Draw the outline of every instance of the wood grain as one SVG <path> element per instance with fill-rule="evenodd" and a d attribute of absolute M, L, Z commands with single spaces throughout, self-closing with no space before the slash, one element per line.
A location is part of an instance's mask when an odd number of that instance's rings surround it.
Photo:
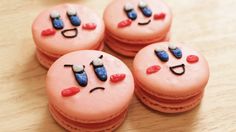
<path fill-rule="evenodd" d="M 235 68 L 236 62 L 236 4 L 235 0 L 183 0 L 179 1 L 173 0 L 166 0 L 173 10 L 174 16 L 174 20 L 172 30 L 172 41 L 180 41 L 198 50 L 204 54 L 209 62 L 211 73 L 210 79 L 206 89 L 205 96 L 200 106 L 189 112 L 177 115 L 170 115 L 158 113 L 146 108 L 134 96 L 129 112 L 128 118 L 124 123 L 117 131 L 120 132 L 156 132 L 160 131 L 173 132 L 206 132 L 213 131 L 236 132 L 236 72 Z M 103 10 L 110 0 L 100 0 L 98 1 L 92 0 L 14 0 L 0 0 L 0 84 L 0 132 L 63 132 L 64 130 L 56 124 L 50 115 L 47 109 L 47 98 L 45 92 L 45 80 L 46 70 L 40 66 L 35 57 L 35 48 L 31 34 L 31 23 L 40 11 L 54 5 L 65 2 L 77 2 L 82 3 L 94 9 L 102 16 Z M 119 56 L 106 48 L 105 51 L 110 53 L 122 59 L 131 67 L 132 61 L 133 60 Z"/>

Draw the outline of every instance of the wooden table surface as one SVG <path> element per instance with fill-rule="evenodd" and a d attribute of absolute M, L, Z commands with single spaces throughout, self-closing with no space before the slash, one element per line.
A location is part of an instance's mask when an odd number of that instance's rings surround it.
<path fill-rule="evenodd" d="M 169 4 L 173 11 L 174 15 L 174 20 L 172 30 L 172 41 L 181 41 L 203 53 L 209 62 L 211 73 L 210 79 L 206 89 L 205 95 L 201 105 L 189 112 L 177 115 L 162 114 L 146 108 L 134 97 L 129 111 L 128 117 L 124 123 L 117 131 L 120 132 L 161 132 L 165 131 L 170 132 L 217 132 L 215 131 L 223 132 L 236 131 L 236 13 L 236 0 L 164 0 Z M 93 8 L 102 16 L 103 10 L 110 0 L 81 0 L 1 0 L 0 3 L 0 95 L 0 132 L 61 132 L 66 131 L 57 125 L 50 115 L 47 108 L 47 98 L 45 92 L 45 76 L 47 71 L 39 65 L 35 57 L 35 48 L 31 34 L 31 23 L 40 11 L 57 4 L 65 2 L 79 2 Z M 106 48 L 105 51 L 110 53 L 122 59 L 131 67 L 132 60 L 117 55 Z"/>

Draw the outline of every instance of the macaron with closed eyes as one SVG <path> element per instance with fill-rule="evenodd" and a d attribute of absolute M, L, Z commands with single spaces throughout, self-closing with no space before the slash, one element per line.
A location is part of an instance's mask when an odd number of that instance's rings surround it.
<path fill-rule="evenodd" d="M 49 69 L 46 80 L 46 89 L 49 101 L 49 110 L 55 120 L 64 128 L 69 131 L 76 132 L 84 131 L 89 132 L 112 131 L 119 127 L 122 123 L 127 115 L 128 107 L 132 98 L 134 90 L 134 79 L 128 67 L 120 60 L 109 54 L 100 51 L 90 50 L 82 50 L 80 51 L 72 52 L 65 55 L 58 59 Z"/>
<path fill-rule="evenodd" d="M 146 46 L 152 43 L 157 42 L 168 41 L 169 37 L 172 20 L 172 14 L 170 9 L 163 1 L 159 0 L 114 0 L 106 7 L 103 18 L 106 28 L 106 35 L 105 42 L 110 48 L 119 53 L 126 56 L 133 57 L 141 48 Z M 134 46 L 139 45 L 137 49 L 133 50 L 134 49 L 129 47 L 136 47 Z M 132 50 L 132 52 L 129 51 Z"/>
<path fill-rule="evenodd" d="M 148 46 L 139 51 L 135 58 L 133 63 L 134 75 L 136 85 L 135 92 L 138 98 L 147 106 L 155 110 L 166 113 L 178 113 L 188 111 L 192 109 L 198 105 L 201 101 L 204 93 L 205 88 L 209 79 L 209 67 L 207 62 L 203 55 L 196 51 L 190 48 L 183 46 L 182 44 L 169 42 L 164 42 L 162 43 L 156 43 Z"/>
<path fill-rule="evenodd" d="M 34 41 L 36 45 L 37 50 L 36 54 L 39 61 L 44 67 L 49 68 L 52 63 L 60 57 L 65 54 L 71 52 L 81 50 L 103 50 L 103 43 L 105 28 L 103 21 L 94 11 L 82 5 L 76 4 L 63 4 L 61 5 L 55 6 L 40 13 L 34 21 L 32 25 L 32 32 Z"/>

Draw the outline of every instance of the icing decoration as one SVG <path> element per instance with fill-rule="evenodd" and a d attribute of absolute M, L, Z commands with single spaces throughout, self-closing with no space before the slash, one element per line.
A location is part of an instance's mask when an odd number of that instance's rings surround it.
<path fill-rule="evenodd" d="M 158 65 L 155 65 L 148 67 L 146 71 L 146 74 L 152 74 L 157 72 L 162 68 Z"/>
<path fill-rule="evenodd" d="M 108 80 L 107 79 L 107 73 L 105 68 L 101 59 L 103 58 L 103 55 L 102 55 L 97 59 L 93 60 L 90 64 L 91 65 L 93 65 L 94 71 L 96 75 L 99 79 L 99 80 L 104 81 Z"/>
<path fill-rule="evenodd" d="M 139 7 L 141 10 L 144 16 L 149 17 L 153 16 L 152 15 L 152 10 L 146 5 L 148 4 L 143 1 L 140 1 L 139 3 Z"/>
<path fill-rule="evenodd" d="M 63 97 L 67 97 L 72 96 L 80 92 L 80 89 L 77 87 L 72 87 L 62 90 L 61 94 Z"/>
<path fill-rule="evenodd" d="M 105 88 L 103 87 L 96 87 L 92 89 L 88 92 L 91 93 L 97 90 L 105 90 Z"/>
<path fill-rule="evenodd" d="M 84 69 L 86 67 L 82 65 L 64 65 L 64 67 L 71 67 L 74 74 L 76 80 L 78 84 L 82 87 L 86 87 L 88 83 L 88 78 L 86 73 Z"/>
<path fill-rule="evenodd" d="M 50 14 L 50 16 L 52 23 L 53 27 L 58 30 L 61 29 L 65 28 L 64 27 L 64 23 L 63 22 L 60 18 L 60 14 L 58 12 L 54 11 Z"/>
<path fill-rule="evenodd" d="M 127 74 L 115 74 L 110 76 L 110 81 L 114 83 L 120 82 L 121 81 L 125 79 L 126 75 Z"/>
<path fill-rule="evenodd" d="M 53 29 L 49 28 L 50 29 L 43 30 L 41 33 L 42 36 L 50 36 L 55 35 L 56 31 L 57 30 Z"/>
<path fill-rule="evenodd" d="M 81 24 L 81 20 L 80 19 L 77 15 L 77 13 L 75 9 L 71 8 L 67 10 L 67 15 L 70 21 L 73 26 L 80 26 Z"/>
<path fill-rule="evenodd" d="M 185 72 L 185 65 L 183 64 L 175 66 L 169 68 L 172 73 L 176 75 L 183 75 Z M 177 72 L 174 70 L 178 68 L 182 68 L 183 70 L 184 71 L 177 73 L 179 72 Z"/>
<path fill-rule="evenodd" d="M 148 21 L 143 23 L 139 22 L 138 25 L 147 25 L 152 21 L 150 20 Z"/>
<path fill-rule="evenodd" d="M 169 56 L 166 51 L 162 50 L 164 49 L 157 49 L 159 48 L 155 49 L 155 51 L 154 51 L 156 56 L 163 62 L 167 62 L 169 60 Z"/>
<path fill-rule="evenodd" d="M 76 28 L 72 28 L 74 29 L 70 29 L 64 30 L 60 33 L 64 36 L 62 37 L 69 38 L 73 38 L 77 37 L 78 33 L 78 29 Z M 66 35 L 67 32 L 74 32 L 74 35 Z"/>
<path fill-rule="evenodd" d="M 159 14 L 155 14 L 154 16 L 154 20 L 161 20 L 165 19 L 166 15 L 165 13 L 161 13 Z"/>
<path fill-rule="evenodd" d="M 83 24 L 82 28 L 86 30 L 92 30 L 96 29 L 97 25 L 94 23 L 85 23 L 87 24 Z"/>
<path fill-rule="evenodd" d="M 182 58 L 182 53 L 181 49 L 173 45 L 170 45 L 169 47 L 169 51 L 178 59 Z"/>
<path fill-rule="evenodd" d="M 193 63 L 197 63 L 199 61 L 199 57 L 195 55 L 189 55 L 186 60 L 187 60 L 187 62 L 192 64 Z"/>
<path fill-rule="evenodd" d="M 124 8 L 125 11 L 129 19 L 134 20 L 136 20 L 137 16 L 137 14 L 134 9 L 133 5 L 129 3 L 127 3 Z"/>
<path fill-rule="evenodd" d="M 132 24 L 132 20 L 130 19 L 129 19 L 122 21 L 119 23 L 118 24 L 118 28 L 123 28 L 131 25 Z"/>

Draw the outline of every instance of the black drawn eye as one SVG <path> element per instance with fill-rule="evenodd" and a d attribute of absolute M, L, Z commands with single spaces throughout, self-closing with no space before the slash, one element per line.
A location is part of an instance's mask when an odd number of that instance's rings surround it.
<path fill-rule="evenodd" d="M 135 10 L 134 9 L 133 5 L 129 3 L 127 3 L 124 8 L 125 11 L 129 19 L 134 20 L 138 19 L 137 18 L 137 14 Z"/>
<path fill-rule="evenodd" d="M 70 21 L 73 26 L 80 26 L 81 25 L 81 21 L 77 14 L 77 13 L 76 9 L 72 8 L 69 8 L 67 11 L 67 15 Z"/>
<path fill-rule="evenodd" d="M 94 71 L 96 75 L 99 79 L 99 80 L 104 81 L 108 80 L 107 79 L 107 72 L 105 66 L 104 66 L 102 61 L 103 55 L 100 56 L 100 57 L 94 60 L 90 63 L 93 67 L 94 69 Z"/>
<path fill-rule="evenodd" d="M 156 48 L 155 51 L 154 51 L 156 56 L 163 62 L 167 62 L 169 60 L 169 56 L 165 50 L 158 48 Z"/>
<path fill-rule="evenodd" d="M 58 30 L 63 29 L 64 28 L 64 24 L 61 18 L 60 19 L 60 15 L 59 12 L 55 11 L 54 11 L 50 13 L 50 17 L 52 22 L 53 27 Z"/>
<path fill-rule="evenodd" d="M 138 6 L 139 6 L 140 9 L 144 15 L 144 16 L 149 17 L 153 16 L 152 15 L 152 11 L 148 6 L 146 2 L 142 1 L 140 1 Z"/>

